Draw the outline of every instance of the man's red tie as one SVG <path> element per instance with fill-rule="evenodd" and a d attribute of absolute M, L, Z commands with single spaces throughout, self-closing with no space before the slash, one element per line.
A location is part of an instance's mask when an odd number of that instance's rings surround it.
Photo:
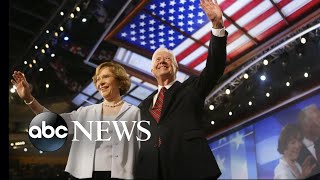
<path fill-rule="evenodd" d="M 164 94 L 166 90 L 166 88 L 164 87 L 162 87 L 158 95 L 158 97 L 155 104 L 153 108 L 151 109 L 150 110 L 151 115 L 153 116 L 155 120 L 159 123 L 162 107 L 163 106 Z"/>

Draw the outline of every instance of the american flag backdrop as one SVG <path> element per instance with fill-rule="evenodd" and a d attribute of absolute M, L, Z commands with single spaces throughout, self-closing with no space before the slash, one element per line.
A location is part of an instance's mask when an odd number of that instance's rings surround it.
<path fill-rule="evenodd" d="M 152 52 L 159 47 L 162 46 L 172 50 L 176 55 L 179 63 L 195 70 L 200 71 L 204 68 L 205 64 L 210 36 L 211 22 L 209 22 L 205 14 L 199 6 L 199 0 L 151 0 L 122 27 L 116 32 L 112 38 L 113 40 L 126 43 L 139 49 L 143 52 Z M 224 25 L 229 34 L 228 37 L 227 51 L 228 61 L 232 62 L 242 54 L 251 48 L 260 44 L 293 23 L 305 13 L 312 8 L 319 6 L 320 0 L 273 0 L 275 6 L 268 0 L 217 0 L 224 13 Z M 280 10 L 284 17 L 282 17 L 277 8 Z"/>

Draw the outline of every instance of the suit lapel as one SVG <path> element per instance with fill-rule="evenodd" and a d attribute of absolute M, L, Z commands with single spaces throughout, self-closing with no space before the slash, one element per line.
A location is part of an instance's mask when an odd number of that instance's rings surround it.
<path fill-rule="evenodd" d="M 159 91 L 157 90 L 155 91 L 144 100 L 139 106 L 139 107 L 141 111 L 141 113 L 145 115 L 146 116 L 141 118 L 146 118 L 143 120 L 152 120 L 156 122 L 156 121 L 150 113 L 150 111 L 149 111 L 152 107 L 153 99 L 154 95 Z"/>
<path fill-rule="evenodd" d="M 168 112 L 170 105 L 172 102 L 174 98 L 171 97 L 174 97 L 175 93 L 179 91 L 178 90 L 181 86 L 181 82 L 177 81 L 165 92 L 165 95 L 162 109 L 161 111 L 160 122 L 164 120 L 163 119 Z"/>

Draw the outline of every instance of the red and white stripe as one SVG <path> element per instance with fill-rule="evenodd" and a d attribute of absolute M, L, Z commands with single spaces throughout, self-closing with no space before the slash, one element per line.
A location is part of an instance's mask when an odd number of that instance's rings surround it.
<path fill-rule="evenodd" d="M 277 11 L 273 6 L 270 1 L 260 0 L 243 0 L 239 1 L 233 0 L 217 0 L 224 13 L 244 29 L 253 37 L 260 42 L 264 40 L 281 29 L 286 26 L 285 22 Z M 209 45 L 211 29 L 211 21 L 191 36 L 196 39 L 201 42 L 200 43 L 189 38 L 184 41 L 172 51 L 177 55 L 177 61 L 182 64 L 194 69 L 200 71 L 204 68 L 207 55 L 207 48 L 203 44 Z M 224 24 L 226 29 L 229 33 L 227 43 L 227 55 L 229 60 L 231 60 L 243 52 L 255 45 L 255 43 L 245 35 L 229 21 L 225 19 Z M 320 4 L 319 0 L 275 0 L 275 2 L 285 16 L 288 21 L 292 22 L 302 14 L 313 6 Z"/>

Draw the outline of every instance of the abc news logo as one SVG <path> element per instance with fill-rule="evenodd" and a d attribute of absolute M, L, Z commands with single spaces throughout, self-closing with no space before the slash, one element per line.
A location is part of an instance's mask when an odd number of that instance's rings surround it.
<path fill-rule="evenodd" d="M 28 132 L 31 143 L 38 149 L 44 151 L 54 151 L 60 149 L 65 143 L 67 139 L 68 135 L 68 129 L 67 125 L 65 121 L 62 117 L 57 114 L 50 112 L 43 112 L 34 117 L 29 126 L 29 130 Z"/>
<path fill-rule="evenodd" d="M 29 126 L 29 138 L 31 143 L 38 149 L 44 151 L 54 151 L 60 149 L 65 143 L 67 139 L 68 135 L 68 127 L 64 119 L 60 115 L 50 112 L 44 112 L 34 117 Z M 91 142 L 92 138 L 92 124 L 95 123 L 97 124 L 97 128 L 95 132 L 97 133 L 97 139 L 93 141 L 110 141 L 112 137 L 106 138 L 107 139 L 102 138 L 102 132 L 108 132 L 108 128 L 104 129 L 102 127 L 103 122 L 109 126 L 113 125 L 114 129 L 119 140 L 121 140 L 125 135 L 129 142 L 135 128 L 135 124 L 139 132 L 146 134 L 146 138 L 142 139 L 137 136 L 135 137 L 137 141 L 146 141 L 150 139 L 151 135 L 150 131 L 142 126 L 141 127 L 141 123 L 146 123 L 150 126 L 150 121 L 132 121 L 133 125 L 131 130 L 128 130 L 127 123 L 126 121 L 88 121 L 85 123 L 89 123 L 90 130 L 89 132 L 77 121 L 71 121 L 74 125 L 74 136 L 72 141 L 79 141 L 77 138 L 77 129 L 81 131 Z"/>

